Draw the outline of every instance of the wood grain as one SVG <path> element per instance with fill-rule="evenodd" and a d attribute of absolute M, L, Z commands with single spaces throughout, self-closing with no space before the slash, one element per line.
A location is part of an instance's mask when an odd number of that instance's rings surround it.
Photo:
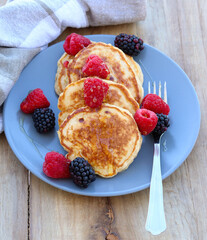
<path fill-rule="evenodd" d="M 0 134 L 0 193 L 1 191 L 0 198 L 0 239 L 27 239 L 27 229 L 28 227 L 27 222 L 28 218 L 27 191 L 27 171 L 18 160 L 14 155 L 12 151 L 9 147 L 4 134 Z"/>
<path fill-rule="evenodd" d="M 164 197 L 167 226 L 167 230 L 159 236 L 153 236 L 144 230 L 147 213 L 149 189 L 140 192 L 124 196 L 107 198 L 84 197 L 64 192 L 48 185 L 32 175 L 31 180 L 30 217 L 30 240 L 46 240 L 50 239 L 61 240 L 69 239 L 76 240 L 144 240 L 167 240 L 205 240 L 207 232 L 207 207 L 206 203 L 207 195 L 207 166 L 206 162 L 207 150 L 206 144 L 207 128 L 206 92 L 207 72 L 207 2 L 203 0 L 184 0 L 180 1 L 160 0 L 148 0 L 147 5 L 147 17 L 145 21 L 138 23 L 80 29 L 68 29 L 51 44 L 64 40 L 66 36 L 72 32 L 76 32 L 80 34 L 117 34 L 121 32 L 136 34 L 143 38 L 145 42 L 157 48 L 167 54 L 181 66 L 190 78 L 196 90 L 200 103 L 202 120 L 200 134 L 193 150 L 182 166 L 163 182 L 164 188 Z M 1 196 L 0 194 L 1 218 L 0 239 L 27 239 L 27 172 L 13 154 L 3 134 L 0 137 L 0 161 L 1 165 L 0 176 Z"/>

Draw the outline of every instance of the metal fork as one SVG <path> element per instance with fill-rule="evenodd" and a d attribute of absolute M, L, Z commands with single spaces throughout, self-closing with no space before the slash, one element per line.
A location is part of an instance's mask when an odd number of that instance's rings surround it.
<path fill-rule="evenodd" d="M 145 227 L 147 231 L 151 232 L 153 235 L 157 235 L 165 231 L 166 227 L 165 212 L 164 213 L 163 194 L 162 177 L 161 173 L 160 156 L 160 141 L 163 134 L 159 137 L 159 141 L 154 141 L 154 145 L 153 166 L 150 187 L 150 193 L 149 200 L 148 213 Z M 163 100 L 167 103 L 167 90 L 166 81 L 164 84 L 164 96 Z M 158 93 L 158 94 L 161 98 L 161 82 L 159 82 Z M 156 84 L 157 83 L 153 82 L 153 93 L 157 94 L 156 93 Z M 148 84 L 148 93 L 152 93 L 150 87 L 151 83 L 149 81 Z"/>

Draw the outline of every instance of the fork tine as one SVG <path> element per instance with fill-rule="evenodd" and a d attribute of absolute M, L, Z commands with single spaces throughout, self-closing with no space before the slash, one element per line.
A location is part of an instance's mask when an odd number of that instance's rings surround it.
<path fill-rule="evenodd" d="M 161 96 L 161 82 L 159 80 L 159 91 L 158 94 L 160 98 Z"/>
<path fill-rule="evenodd" d="M 163 100 L 167 103 L 167 85 L 165 80 L 164 85 L 164 96 Z M 160 98 L 162 96 L 161 89 L 162 91 L 162 86 L 161 81 L 159 81 L 158 90 L 158 94 Z M 155 95 L 156 93 L 156 82 L 155 81 L 153 82 L 152 83 L 152 89 L 153 87 L 152 91 Z M 151 93 L 151 83 L 149 80 L 148 83 L 148 93 Z"/>
<path fill-rule="evenodd" d="M 167 89 L 166 80 L 164 83 L 164 100 L 167 104 Z"/>
<path fill-rule="evenodd" d="M 149 80 L 148 85 L 148 94 L 150 94 L 151 93 L 150 82 Z"/>
<path fill-rule="evenodd" d="M 153 84 L 154 94 L 156 94 L 156 82 L 154 80 Z"/>

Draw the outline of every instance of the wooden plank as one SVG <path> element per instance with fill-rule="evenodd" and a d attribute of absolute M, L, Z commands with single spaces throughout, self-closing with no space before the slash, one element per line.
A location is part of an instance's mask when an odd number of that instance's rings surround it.
<path fill-rule="evenodd" d="M 35 176 L 32 176 L 31 181 L 32 185 L 31 190 L 31 239 L 55 239 L 59 240 L 66 239 L 104 239 L 104 231 L 100 227 L 99 221 L 100 214 L 103 219 L 102 213 L 103 209 L 107 209 L 106 203 L 104 198 L 99 198 L 85 197 L 67 193 L 50 186 L 36 178 Z M 107 221 L 105 224 L 107 225 Z"/>
<path fill-rule="evenodd" d="M 27 224 L 28 215 L 27 196 L 27 171 L 15 156 L 9 146 L 6 139 L 4 134 L 0 134 L 0 193 L 1 191 L 0 198 L 0 239 L 27 239 L 27 231 L 28 233 Z"/>
<path fill-rule="evenodd" d="M 28 187 L 27 182 L 27 171 L 22 164 L 21 164 L 12 151 L 7 142 L 5 135 L 2 133 L 0 136 L 0 191 L 1 191 L 0 198 L 0 239 L 27 239 L 28 235 L 28 196 L 27 191 Z M 6 4 L 7 0 L 0 0 L 0 7 Z"/>

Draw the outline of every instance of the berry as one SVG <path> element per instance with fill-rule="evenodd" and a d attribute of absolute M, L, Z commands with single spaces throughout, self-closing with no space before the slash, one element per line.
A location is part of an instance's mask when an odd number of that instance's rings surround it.
<path fill-rule="evenodd" d="M 69 63 L 68 61 L 64 61 L 63 64 L 63 66 L 67 68 Z"/>
<path fill-rule="evenodd" d="M 96 108 L 100 106 L 101 106 L 102 103 L 104 98 L 106 95 L 109 88 L 109 85 L 102 80 L 97 78 L 87 78 L 84 82 L 84 96 L 85 104 L 92 108 Z"/>
<path fill-rule="evenodd" d="M 20 105 L 21 110 L 25 113 L 33 113 L 35 109 L 40 108 L 45 108 L 50 106 L 50 104 L 46 97 L 45 96 L 43 92 L 40 88 L 37 88 L 30 92 L 27 96 L 22 102 Z"/>
<path fill-rule="evenodd" d="M 87 38 L 85 37 L 75 33 L 73 33 L 67 36 L 63 45 L 63 47 L 66 53 L 67 53 L 74 56 L 82 49 L 85 47 L 86 47 L 92 42 Z"/>
<path fill-rule="evenodd" d="M 170 125 L 169 123 L 169 119 L 167 115 L 161 114 L 157 114 L 158 120 L 157 124 L 155 128 L 152 132 L 151 134 L 153 135 L 154 139 L 158 142 L 160 137 L 167 129 Z"/>
<path fill-rule="evenodd" d="M 45 133 L 53 129 L 55 125 L 55 115 L 52 110 L 53 109 L 47 108 L 39 108 L 35 110 L 32 117 L 33 118 L 34 126 L 39 133 Z"/>
<path fill-rule="evenodd" d="M 149 110 L 145 109 L 138 109 L 135 114 L 134 117 L 135 120 L 142 135 L 147 135 L 153 131 L 156 126 L 158 120 L 157 115 L 153 112 Z"/>
<path fill-rule="evenodd" d="M 134 35 L 129 35 L 124 33 L 120 33 L 122 34 L 117 35 L 114 42 L 114 45 L 119 48 L 125 53 L 131 56 L 136 56 L 144 49 L 143 40 Z"/>
<path fill-rule="evenodd" d="M 65 158 L 62 154 L 52 151 L 53 152 L 48 152 L 45 157 L 45 160 L 43 164 L 43 171 L 48 177 L 55 178 L 70 178 L 69 166 L 71 161 L 70 160 Z"/>
<path fill-rule="evenodd" d="M 83 66 L 82 71 L 83 72 L 85 76 L 96 76 L 101 78 L 106 79 L 110 73 L 110 72 L 107 66 L 104 62 L 99 56 L 95 55 L 90 55 L 86 61 L 86 64 Z"/>
<path fill-rule="evenodd" d="M 94 171 L 92 167 L 84 158 L 78 157 L 72 161 L 71 162 L 69 166 L 70 173 L 74 183 L 79 186 L 82 187 L 87 188 L 90 183 L 96 180 L 96 176 Z"/>
<path fill-rule="evenodd" d="M 162 100 L 163 99 L 158 96 L 159 95 L 153 94 L 147 94 L 144 98 L 142 102 L 142 108 L 143 108 L 153 111 L 153 112 L 161 114 L 162 113 L 166 115 L 168 115 L 170 111 L 169 105 Z"/>

